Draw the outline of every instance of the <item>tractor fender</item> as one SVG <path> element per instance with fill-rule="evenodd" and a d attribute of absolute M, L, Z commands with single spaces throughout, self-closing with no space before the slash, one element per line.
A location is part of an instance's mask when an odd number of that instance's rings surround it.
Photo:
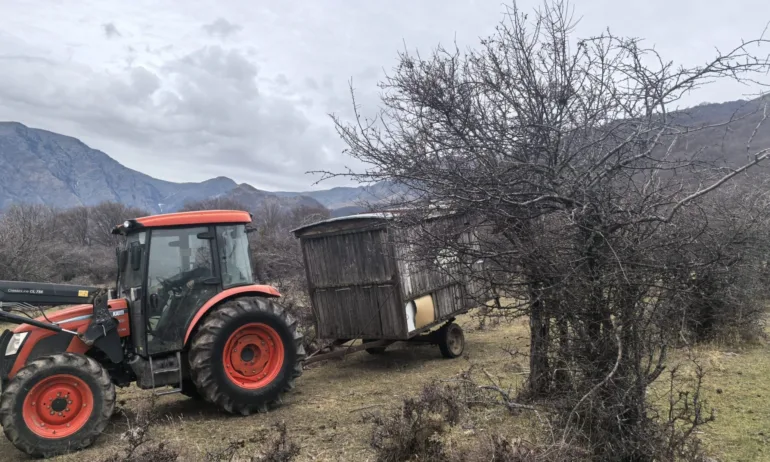
<path fill-rule="evenodd" d="M 219 304 L 227 300 L 236 296 L 249 295 L 253 295 L 267 297 L 280 297 L 281 295 L 276 288 L 268 285 L 257 285 L 255 284 L 230 288 L 219 293 L 213 297 L 199 309 L 188 326 L 184 340 L 184 345 L 187 345 L 192 333 L 206 313 Z"/>

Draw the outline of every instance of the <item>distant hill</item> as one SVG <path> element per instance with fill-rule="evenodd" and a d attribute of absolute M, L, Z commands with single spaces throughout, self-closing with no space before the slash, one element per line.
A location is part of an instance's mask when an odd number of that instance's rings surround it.
<path fill-rule="evenodd" d="M 325 207 L 335 216 L 362 212 L 404 194 L 405 188 L 388 182 L 356 187 L 336 187 L 325 190 L 297 192 L 273 192 L 261 190 L 247 184 L 238 184 L 230 178 L 219 177 L 198 183 L 177 183 L 161 180 L 123 166 L 103 152 L 90 148 L 78 139 L 12 122 L 0 122 L 0 210 L 14 203 L 37 203 L 63 208 L 81 205 L 93 205 L 106 201 L 114 201 L 158 213 L 180 210 L 186 203 L 221 197 L 234 199 L 253 209 L 268 199 L 288 208 L 300 206 Z M 674 150 L 679 155 L 699 154 L 699 159 L 716 160 L 729 166 L 744 163 L 747 159 L 746 141 L 754 134 L 752 152 L 770 145 L 770 120 L 763 122 L 762 103 L 770 101 L 766 98 L 749 101 L 737 101 L 715 104 L 703 104 L 670 115 L 681 126 L 699 127 L 723 123 L 732 117 L 736 118 L 728 128 L 721 126 L 694 131 L 680 138 Z"/>
<path fill-rule="evenodd" d="M 338 216 L 366 211 L 371 206 L 376 206 L 405 193 L 404 187 L 384 181 L 370 185 L 354 187 L 336 187 L 326 190 L 295 192 L 274 192 L 278 197 L 289 197 L 300 195 L 313 198 L 332 211 L 334 215 Z"/>
<path fill-rule="evenodd" d="M 65 208 L 82 205 L 93 205 L 106 201 L 113 201 L 141 208 L 153 213 L 173 212 L 180 209 L 187 203 L 218 197 L 226 197 L 238 200 L 250 208 L 254 208 L 267 199 L 271 199 L 288 208 L 300 205 L 319 208 L 325 206 L 309 195 L 285 192 L 278 194 L 257 189 L 247 184 L 238 184 L 230 178 L 219 177 L 198 183 L 176 183 L 157 179 L 124 166 L 101 151 L 93 149 L 75 138 L 43 130 L 31 128 L 17 122 L 0 122 L 0 210 L 14 203 L 33 203 Z M 354 201 L 354 197 L 343 198 L 338 201 L 347 203 Z M 355 188 L 351 188 L 351 195 L 356 194 Z"/>

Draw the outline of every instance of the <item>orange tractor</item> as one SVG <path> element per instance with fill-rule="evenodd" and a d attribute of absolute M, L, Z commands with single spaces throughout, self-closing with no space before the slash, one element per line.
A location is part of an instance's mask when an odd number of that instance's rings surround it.
<path fill-rule="evenodd" d="M 239 211 L 206 211 L 160 215 L 130 220 L 116 227 L 112 233 L 124 236 L 124 242 L 117 248 L 118 275 L 115 288 L 107 291 L 96 288 L 67 285 L 0 281 L 0 322 L 20 324 L 14 331 L 5 330 L 0 338 L 0 381 L 2 388 L 0 419 L 5 435 L 18 449 L 34 456 L 46 457 L 89 447 L 105 428 L 115 408 L 116 388 L 134 384 L 157 394 L 178 393 L 210 402 L 230 413 L 246 415 L 265 410 L 280 402 L 282 394 L 294 387 L 294 381 L 301 373 L 305 354 L 295 320 L 275 301 L 280 295 L 274 287 L 254 284 L 247 235 L 251 214 Z M 76 305 L 35 319 L 11 313 L 7 308 Z"/>

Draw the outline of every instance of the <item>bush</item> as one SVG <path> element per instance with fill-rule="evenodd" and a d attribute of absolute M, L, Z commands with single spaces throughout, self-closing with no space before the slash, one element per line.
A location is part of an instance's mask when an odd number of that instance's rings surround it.
<path fill-rule="evenodd" d="M 251 456 L 247 456 L 247 460 L 251 462 L 291 462 L 299 455 L 300 447 L 288 437 L 288 432 L 285 423 L 279 423 L 274 426 L 275 433 L 272 437 L 265 435 L 256 436 L 247 440 L 240 440 L 232 441 L 222 450 L 214 452 L 209 451 L 204 459 L 208 462 L 213 462 L 239 460 L 245 459 L 235 457 L 244 452 L 251 452 L 244 449 L 248 443 L 255 443 L 261 445 L 263 450 L 258 450 L 256 454 Z"/>
<path fill-rule="evenodd" d="M 153 394 L 146 406 L 140 409 L 132 419 L 128 413 L 123 412 L 128 421 L 128 429 L 119 437 L 124 446 L 118 452 L 106 458 L 101 462 L 176 462 L 180 457 L 179 452 L 169 447 L 163 442 L 154 442 L 150 435 L 150 429 L 157 422 L 158 418 L 153 412 L 157 397 Z"/>
<path fill-rule="evenodd" d="M 422 461 L 446 461 L 448 456 L 441 438 L 448 428 L 458 423 L 464 408 L 450 388 L 445 386 L 439 386 L 436 382 L 426 385 L 418 397 L 405 399 L 401 408 L 387 415 L 375 414 L 368 415 L 365 420 L 372 422 L 374 426 L 371 437 L 371 445 L 377 453 L 377 460 L 381 462 L 392 462 L 408 460 L 415 458 Z"/>

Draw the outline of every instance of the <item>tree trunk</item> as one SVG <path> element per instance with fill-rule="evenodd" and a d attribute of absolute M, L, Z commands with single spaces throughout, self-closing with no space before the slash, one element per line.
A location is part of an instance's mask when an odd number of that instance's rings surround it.
<path fill-rule="evenodd" d="M 548 357 L 549 335 L 549 320 L 545 311 L 545 307 L 537 290 L 532 287 L 530 291 L 530 295 L 533 300 L 530 317 L 530 363 L 529 386 L 530 393 L 535 397 L 545 396 L 549 390 L 550 367 Z"/>

